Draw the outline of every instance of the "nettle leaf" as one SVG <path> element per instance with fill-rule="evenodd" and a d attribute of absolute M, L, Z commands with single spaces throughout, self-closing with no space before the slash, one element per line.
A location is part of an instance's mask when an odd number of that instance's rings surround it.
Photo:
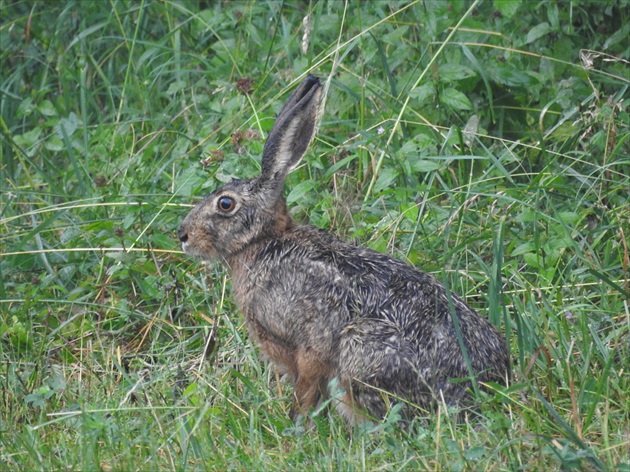
<path fill-rule="evenodd" d="M 16 118 L 22 118 L 30 116 L 37 108 L 33 102 L 33 100 L 30 96 L 22 100 L 18 107 L 16 114 Z"/>
<path fill-rule="evenodd" d="M 289 204 L 290 204 L 302 199 L 306 195 L 310 193 L 315 186 L 316 188 L 316 182 L 312 180 L 306 180 L 297 184 L 291 191 L 288 195 L 286 199 Z"/>
<path fill-rule="evenodd" d="M 38 106 L 38 110 L 42 115 L 50 117 L 53 117 L 58 115 L 57 111 L 54 106 L 52 102 L 49 100 L 43 100 L 41 104 Z"/>
<path fill-rule="evenodd" d="M 33 147 L 37 143 L 42 132 L 42 129 L 39 127 L 34 127 L 34 128 L 21 135 L 17 135 L 13 137 L 15 144 L 24 148 L 29 148 Z"/>
<path fill-rule="evenodd" d="M 63 139 L 62 126 L 68 138 L 72 136 L 82 123 L 82 120 L 72 111 L 67 118 L 62 118 L 60 122 L 55 126 L 57 135 Z"/>
<path fill-rule="evenodd" d="M 408 26 L 399 26 L 381 37 L 382 41 L 388 44 L 399 46 L 403 37 L 405 37 L 409 28 Z"/>
<path fill-rule="evenodd" d="M 433 143 L 432 139 L 428 136 L 423 134 L 419 134 L 411 140 L 405 142 L 396 154 L 400 158 L 406 162 L 412 172 L 417 173 L 421 173 L 435 171 L 441 167 L 440 161 L 432 160 L 433 159 L 420 158 L 421 153 L 420 149 L 425 150 L 429 148 Z"/>
<path fill-rule="evenodd" d="M 175 186 L 177 194 L 185 197 L 189 197 L 196 193 L 196 191 L 206 179 L 196 167 L 190 167 L 185 169 L 177 176 Z"/>
<path fill-rule="evenodd" d="M 413 223 L 417 221 L 419 213 L 419 206 L 415 203 L 411 204 L 402 204 L 401 208 L 406 219 Z"/>
<path fill-rule="evenodd" d="M 62 392 L 67 389 L 67 384 L 65 379 L 59 369 L 53 367 L 53 371 L 51 377 L 47 381 L 48 386 L 52 389 L 53 393 L 58 392 Z"/>
<path fill-rule="evenodd" d="M 431 172 L 440 169 L 440 162 L 436 160 L 419 159 L 417 160 L 411 161 L 411 167 L 413 171 L 418 172 Z"/>
<path fill-rule="evenodd" d="M 453 88 L 445 88 L 440 94 L 440 101 L 446 105 L 456 110 L 469 110 L 473 109 L 472 104 L 468 98 L 461 92 Z"/>
<path fill-rule="evenodd" d="M 511 251 L 511 256 L 515 257 L 521 255 L 531 253 L 536 253 L 537 249 L 536 245 L 532 242 L 528 241 L 519 245 Z"/>
<path fill-rule="evenodd" d="M 529 252 L 531 253 L 527 253 L 523 254 L 523 259 L 527 265 L 531 266 L 533 268 L 537 269 L 541 269 L 542 267 L 541 260 L 542 260 L 539 254 Z"/>
<path fill-rule="evenodd" d="M 546 22 L 544 22 L 534 27 L 528 32 L 524 44 L 529 44 L 546 35 L 551 32 L 551 26 Z"/>
<path fill-rule="evenodd" d="M 557 216 L 564 223 L 568 225 L 575 225 L 580 219 L 580 215 L 575 212 L 571 211 L 560 211 Z"/>
<path fill-rule="evenodd" d="M 472 69 L 466 66 L 459 64 L 450 63 L 439 66 L 438 70 L 439 78 L 440 82 L 452 82 L 462 80 L 471 77 L 475 76 L 476 74 Z"/>
<path fill-rule="evenodd" d="M 532 77 L 524 71 L 516 69 L 516 68 L 508 64 L 502 63 L 498 63 L 488 69 L 488 74 L 498 83 L 510 87 L 528 87 L 534 85 L 535 82 Z"/>
<path fill-rule="evenodd" d="M 173 147 L 172 157 L 179 158 L 185 156 L 191 144 L 191 142 L 188 138 L 184 138 L 180 137 L 176 141 Z"/>
<path fill-rule="evenodd" d="M 51 135 L 44 145 L 45 148 L 51 151 L 55 151 L 57 152 L 62 151 L 65 147 L 63 142 L 58 135 Z"/>
<path fill-rule="evenodd" d="M 519 8 L 522 2 L 521 0 L 495 0 L 493 3 L 495 8 L 506 18 L 511 18 L 516 12 Z"/>
<path fill-rule="evenodd" d="M 610 47 L 622 41 L 626 40 L 630 34 L 630 23 L 625 23 L 619 30 L 608 37 L 603 46 L 603 50 L 609 50 Z"/>
<path fill-rule="evenodd" d="M 378 178 L 375 185 L 374 189 L 374 193 L 378 193 L 390 187 L 392 183 L 396 180 L 400 173 L 396 169 L 390 168 L 386 168 L 381 170 Z"/>
<path fill-rule="evenodd" d="M 401 147 L 397 154 L 404 157 L 413 154 L 417 154 L 418 150 L 418 147 L 415 141 L 416 140 L 409 140 L 404 143 Z"/>
<path fill-rule="evenodd" d="M 424 85 L 417 87 L 413 89 L 409 92 L 409 97 L 417 100 L 422 103 L 429 101 L 435 94 L 435 87 L 431 84 L 424 84 Z"/>
<path fill-rule="evenodd" d="M 482 446 L 474 446 L 470 448 L 465 452 L 465 456 L 468 461 L 472 461 L 477 460 L 483 457 L 487 452 L 486 448 Z"/>
<path fill-rule="evenodd" d="M 31 394 L 25 396 L 25 402 L 32 404 L 33 407 L 38 407 L 42 408 L 46 406 L 46 402 L 55 392 L 48 386 L 46 385 L 39 388 Z"/>
<path fill-rule="evenodd" d="M 431 149 L 431 147 L 436 145 L 434 137 L 424 133 L 420 133 L 413 138 L 413 141 L 417 144 L 418 149 L 422 150 L 426 150 Z"/>
<path fill-rule="evenodd" d="M 171 83 L 168 88 L 166 92 L 167 95 L 171 96 L 176 94 L 182 90 L 186 88 L 187 84 L 185 82 L 181 81 L 176 81 L 172 83 Z"/>

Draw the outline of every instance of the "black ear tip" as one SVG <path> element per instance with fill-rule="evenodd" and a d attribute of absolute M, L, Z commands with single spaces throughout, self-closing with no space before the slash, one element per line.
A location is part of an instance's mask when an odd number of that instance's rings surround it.
<path fill-rule="evenodd" d="M 320 81 L 318 77 L 311 74 L 309 74 L 304 81 L 304 82 L 310 86 L 312 86 L 320 83 Z"/>

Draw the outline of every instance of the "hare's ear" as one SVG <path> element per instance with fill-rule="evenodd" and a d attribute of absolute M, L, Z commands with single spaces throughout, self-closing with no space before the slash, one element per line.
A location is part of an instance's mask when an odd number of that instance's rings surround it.
<path fill-rule="evenodd" d="M 262 171 L 260 179 L 269 189 L 281 190 L 285 179 L 289 172 L 295 168 L 305 153 L 313 137 L 315 130 L 321 93 L 321 85 L 317 77 L 309 75 L 294 92 L 283 107 L 278 116 L 265 144 L 262 159 Z"/>

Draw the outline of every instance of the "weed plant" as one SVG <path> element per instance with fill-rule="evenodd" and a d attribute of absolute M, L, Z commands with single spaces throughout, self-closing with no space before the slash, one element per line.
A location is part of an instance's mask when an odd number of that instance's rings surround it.
<path fill-rule="evenodd" d="M 505 1 L 313 2 L 237 1 L 40 2 L 0 0 L 0 470 L 529 470 L 630 470 L 630 288 L 628 236 L 630 232 L 629 1 Z M 458 425 L 444 408 L 400 430 L 395 407 L 384 422 L 351 429 L 325 405 L 312 414 L 312 429 L 288 420 L 291 390 L 259 356 L 229 295 L 229 280 L 218 264 L 203 265 L 182 255 L 175 232 L 192 203 L 225 181 L 257 174 L 264 140 L 287 93 L 309 72 L 326 80 L 326 101 L 319 132 L 303 164 L 289 178 L 286 196 L 294 216 L 430 271 L 506 334 L 515 366 L 512 385 L 480 397 L 481 417 Z"/>

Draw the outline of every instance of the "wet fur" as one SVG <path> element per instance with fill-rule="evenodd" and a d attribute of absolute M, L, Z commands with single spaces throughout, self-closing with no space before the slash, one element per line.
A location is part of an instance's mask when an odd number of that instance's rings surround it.
<path fill-rule="evenodd" d="M 310 76 L 291 97 L 281 112 L 265 146 L 262 175 L 254 179 L 235 181 L 213 192 L 191 211 L 182 223 L 179 234 L 187 253 L 204 259 L 219 258 L 231 273 L 235 300 L 243 313 L 250 336 L 281 372 L 288 374 L 295 387 L 293 415 L 303 414 L 329 395 L 329 384 L 334 378 L 346 393 L 335 400 L 338 410 L 352 423 L 367 417 L 381 419 L 391 404 L 404 400 L 403 414 L 408 417 L 419 411 L 415 406 L 430 412 L 442 398 L 449 404 L 467 406 L 472 400 L 469 381 L 452 381 L 471 377 L 452 320 L 456 316 L 476 381 L 505 383 L 509 377 L 510 365 L 506 344 L 499 332 L 454 294 L 449 294 L 436 279 L 399 260 L 371 250 L 349 244 L 316 227 L 296 224 L 289 215 L 281 191 L 286 175 L 298 164 L 314 133 L 321 88 L 316 78 Z M 218 200 L 226 196 L 237 199 L 237 209 L 228 215 L 217 209 Z"/>

